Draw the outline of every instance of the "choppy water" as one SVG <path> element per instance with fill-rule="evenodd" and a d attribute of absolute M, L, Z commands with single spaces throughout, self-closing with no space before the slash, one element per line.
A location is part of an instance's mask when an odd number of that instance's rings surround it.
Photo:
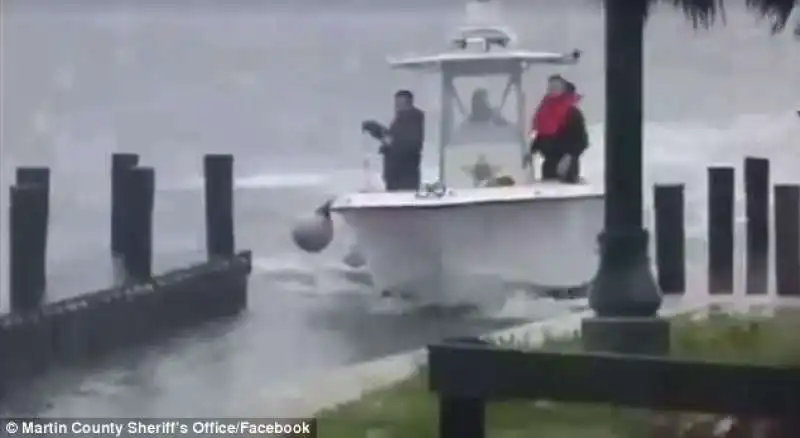
<path fill-rule="evenodd" d="M 460 1 L 403 3 L 403 8 L 383 2 L 271 2 L 257 7 L 251 2 L 119 2 L 113 7 L 89 0 L 66 3 L 41 0 L 5 0 L 2 13 L 2 145 L 0 202 L 6 212 L 8 187 L 17 164 L 51 165 L 54 179 L 50 253 L 51 299 L 108 283 L 108 155 L 114 151 L 136 152 L 157 169 L 156 264 L 160 270 L 203 256 L 202 194 L 199 189 L 202 154 L 224 152 L 236 154 L 238 246 L 256 251 L 249 312 L 237 322 L 223 322 L 140 351 L 113 357 L 93 370 L 60 371 L 5 404 L 4 412 L 99 416 L 233 415 L 251 412 L 258 400 L 252 388 L 265 390 L 329 368 L 421 345 L 444 335 L 482 331 L 567 310 L 567 306 L 514 298 L 499 314 L 462 318 L 408 314 L 379 302 L 368 288 L 341 275 L 339 261 L 348 243 L 345 238 L 320 257 L 301 255 L 291 246 L 286 232 L 290 222 L 331 194 L 360 186 L 365 145 L 357 126 L 364 117 L 389 117 L 392 92 L 399 87 L 415 90 L 421 107 L 428 110 L 433 137 L 438 92 L 435 79 L 388 71 L 385 55 L 438 50 L 463 11 Z M 696 33 L 676 12 L 657 10 L 647 26 L 646 175 L 648 182 L 686 182 L 693 265 L 703 265 L 705 214 L 705 167 L 710 164 L 739 164 L 748 154 L 772 158 L 774 180 L 797 183 L 796 170 L 800 164 L 800 86 L 800 46 L 788 34 L 770 38 L 767 26 L 729 6 L 726 27 Z M 602 177 L 603 82 L 602 13 L 588 2 L 514 2 L 507 6 L 507 16 L 527 48 L 547 50 L 584 50 L 582 63 L 563 72 L 581 88 L 593 142 L 585 160 L 586 178 Z M 540 70 L 529 76 L 528 89 L 535 94 L 551 70 Z M 5 213 L 2 218 L 3 252 L 7 234 Z M 2 306 L 8 306 L 3 280 Z"/>

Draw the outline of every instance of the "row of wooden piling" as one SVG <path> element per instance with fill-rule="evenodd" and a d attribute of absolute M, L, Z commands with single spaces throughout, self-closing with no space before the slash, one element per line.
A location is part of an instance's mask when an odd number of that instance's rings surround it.
<path fill-rule="evenodd" d="M 21 167 L 16 170 L 16 184 L 10 188 L 10 291 L 12 312 L 36 309 L 45 298 L 46 284 L 46 258 L 49 215 L 50 169 L 45 167 Z M 144 281 L 152 276 L 153 243 L 153 219 L 156 181 L 154 168 L 139 166 L 139 155 L 119 152 L 112 155 L 111 190 L 111 228 L 110 245 L 111 255 L 120 267 L 126 282 Z M 229 155 L 205 155 L 204 160 L 206 236 L 208 258 L 233 256 L 235 246 L 233 215 L 233 157 Z"/>
<path fill-rule="evenodd" d="M 204 160 L 207 261 L 154 277 L 152 271 L 153 249 L 153 217 L 156 181 L 154 168 L 139 165 L 139 157 L 134 154 L 113 154 L 111 162 L 111 255 L 117 262 L 124 277 L 121 285 L 46 304 L 46 262 L 51 170 L 44 167 L 18 168 L 9 206 L 10 224 L 9 271 L 11 312 L 0 317 L 0 351 L 5 352 L 0 359 L 0 383 L 47 368 L 59 362 L 86 359 L 110 350 L 144 341 L 176 328 L 218 317 L 234 315 L 247 306 L 247 280 L 251 267 L 251 253 L 247 251 L 235 254 L 233 211 L 233 157 L 229 155 L 205 155 Z"/>
<path fill-rule="evenodd" d="M 111 253 L 114 258 L 120 261 L 126 275 L 135 279 L 149 277 L 152 270 L 152 218 L 154 202 L 155 180 L 153 167 L 139 167 L 139 158 L 137 154 L 120 153 L 112 155 Z M 235 247 L 233 215 L 233 155 L 208 154 L 204 158 L 205 203 L 206 229 L 206 245 L 209 258 L 232 255 Z"/>
<path fill-rule="evenodd" d="M 766 158 L 748 157 L 744 161 L 744 182 L 746 218 L 746 249 L 745 254 L 746 278 L 745 293 L 749 295 L 768 294 L 770 250 L 770 195 L 773 199 L 773 222 L 775 239 L 774 258 L 774 270 L 776 293 L 781 296 L 800 296 L 800 184 L 774 184 L 770 193 L 770 163 Z M 708 215 L 707 232 L 708 254 L 708 289 L 710 294 L 732 294 L 735 288 L 735 208 L 736 172 L 733 166 L 708 167 Z M 654 190 L 656 263 L 658 282 L 664 294 L 681 294 L 686 290 L 685 223 L 684 185 L 655 185 Z"/>

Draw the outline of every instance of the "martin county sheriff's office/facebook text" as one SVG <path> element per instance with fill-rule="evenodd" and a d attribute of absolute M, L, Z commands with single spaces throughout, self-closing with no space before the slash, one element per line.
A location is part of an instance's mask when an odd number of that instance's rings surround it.
<path fill-rule="evenodd" d="M 315 422 L 311 419 L 246 419 L 200 420 L 181 419 L 165 420 L 143 420 L 103 419 L 81 420 L 21 419 L 17 420 L 7 419 L 4 430 L 10 435 L 72 434 L 96 436 L 103 435 L 119 437 L 127 435 L 194 434 L 243 435 L 247 434 L 284 436 L 291 435 L 306 437 L 315 437 Z"/>

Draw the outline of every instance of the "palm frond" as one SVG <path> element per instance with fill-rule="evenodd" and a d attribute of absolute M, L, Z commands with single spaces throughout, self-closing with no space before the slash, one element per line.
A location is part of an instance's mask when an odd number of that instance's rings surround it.
<path fill-rule="evenodd" d="M 716 19 L 720 17 L 724 20 L 725 0 L 646 0 L 649 5 L 660 3 L 666 3 L 681 9 L 696 27 L 708 27 L 715 23 Z M 782 31 L 786 26 L 794 8 L 800 9 L 800 0 L 743 0 L 746 6 L 769 20 L 774 33 Z M 800 31 L 800 22 L 796 28 Z"/>
<path fill-rule="evenodd" d="M 746 5 L 750 8 L 757 10 L 762 15 L 770 19 L 772 23 L 772 28 L 773 32 L 778 32 L 784 29 L 793 10 L 796 6 L 800 8 L 800 1 L 796 0 L 746 0 Z"/>

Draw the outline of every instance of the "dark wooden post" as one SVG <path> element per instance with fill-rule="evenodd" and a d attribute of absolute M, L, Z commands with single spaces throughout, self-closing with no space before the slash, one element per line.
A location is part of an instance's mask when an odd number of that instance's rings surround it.
<path fill-rule="evenodd" d="M 44 212 L 35 218 L 44 221 L 44 223 L 36 224 L 36 228 L 44 231 L 36 235 L 44 241 L 35 243 L 37 248 L 42 248 L 46 259 L 49 222 L 49 208 L 51 173 L 49 167 L 18 167 L 16 170 L 16 186 L 36 185 L 44 189 L 44 195 L 36 198 L 44 204 L 38 207 Z M 42 270 L 34 276 L 40 279 L 43 283 L 39 286 L 42 291 L 46 291 L 46 263 L 34 267 Z"/>
<path fill-rule="evenodd" d="M 485 401 L 478 399 L 454 397 L 440 394 L 439 401 L 439 438 L 482 438 L 486 437 L 485 411 Z"/>
<path fill-rule="evenodd" d="M 747 157 L 744 164 L 747 226 L 746 287 L 746 294 L 766 294 L 768 286 L 769 234 L 769 160 L 763 158 Z"/>
<path fill-rule="evenodd" d="M 708 172 L 708 279 L 709 294 L 733 294 L 734 278 L 734 198 L 735 180 L 735 171 L 733 167 L 709 167 Z"/>
<path fill-rule="evenodd" d="M 777 294 L 781 296 L 800 296 L 800 185 L 781 185 L 774 186 L 775 208 L 774 214 L 775 228 L 775 269 Z"/>
<path fill-rule="evenodd" d="M 235 248 L 233 213 L 233 155 L 207 154 L 204 159 L 205 195 L 206 236 L 207 251 L 209 259 L 219 256 L 230 256 L 234 254 Z"/>
<path fill-rule="evenodd" d="M 654 190 L 655 224 L 656 238 L 656 255 L 658 282 L 663 294 L 681 294 L 685 292 L 686 284 L 685 237 L 684 196 L 684 185 L 655 185 Z"/>
<path fill-rule="evenodd" d="M 43 217 L 47 212 L 46 190 L 42 185 L 34 184 L 27 185 L 15 185 L 10 188 L 10 224 L 9 228 L 10 248 L 10 263 L 9 276 L 10 304 L 12 312 L 22 312 L 35 310 L 43 303 L 45 291 L 46 253 L 45 244 L 46 240 L 42 235 L 47 233 L 47 219 Z"/>
<path fill-rule="evenodd" d="M 125 270 L 130 280 L 137 281 L 149 279 L 152 275 L 152 229 L 155 185 L 155 178 L 154 169 L 149 167 L 136 167 L 127 171 L 126 177 L 128 189 L 126 203 L 127 217 L 125 223 L 127 230 L 124 246 L 124 251 Z"/>
<path fill-rule="evenodd" d="M 25 185 L 41 185 L 45 190 L 45 198 L 49 200 L 51 180 L 51 170 L 47 167 L 16 167 L 16 180 L 15 184 L 20 186 Z M 46 218 L 49 218 L 49 203 L 46 209 Z"/>
<path fill-rule="evenodd" d="M 126 181 L 126 172 L 131 169 L 137 166 L 139 162 L 139 157 L 137 154 L 125 153 L 113 153 L 112 158 L 111 183 L 111 227 L 110 246 L 112 257 L 120 258 L 124 251 L 126 236 L 126 227 L 124 223 L 127 216 L 125 209 L 127 192 L 125 185 Z"/>
<path fill-rule="evenodd" d="M 439 438 L 486 438 L 486 400 L 478 398 L 456 396 L 439 392 Z M 448 338 L 447 342 L 454 345 L 461 344 L 480 346 L 490 345 L 486 340 L 473 337 Z M 472 376 L 464 375 L 465 382 L 469 380 Z M 457 366 L 457 364 L 450 364 L 450 366 Z"/>

